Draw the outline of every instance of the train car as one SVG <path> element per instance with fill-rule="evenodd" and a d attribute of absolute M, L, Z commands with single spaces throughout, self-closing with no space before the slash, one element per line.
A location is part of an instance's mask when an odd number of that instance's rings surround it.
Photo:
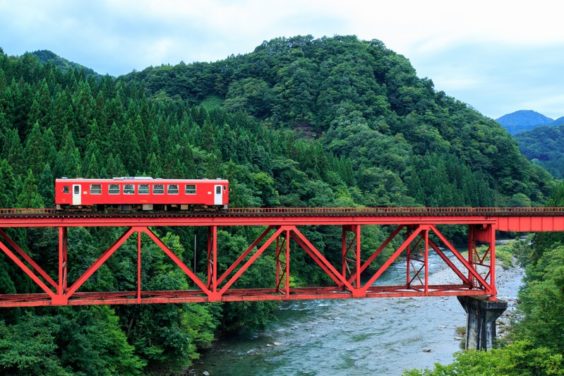
<path fill-rule="evenodd" d="M 103 210 L 113 208 L 125 210 L 185 210 L 209 208 L 226 209 L 229 204 L 229 181 L 222 179 L 165 179 L 146 177 L 120 177 L 109 179 L 61 178 L 55 180 L 55 204 L 57 209 L 98 209 Z"/>

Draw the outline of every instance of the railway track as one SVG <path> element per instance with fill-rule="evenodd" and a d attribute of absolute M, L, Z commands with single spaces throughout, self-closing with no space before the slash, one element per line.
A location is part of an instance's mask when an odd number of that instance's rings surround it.
<path fill-rule="evenodd" d="M 386 217 L 419 216 L 423 217 L 452 216 L 507 217 L 564 216 L 564 207 L 386 207 L 340 208 L 232 208 L 220 211 L 168 211 L 156 212 L 130 211 L 108 212 L 94 212 L 85 210 L 67 211 L 62 211 L 51 208 L 10 208 L 0 209 L 0 218 L 134 218 L 208 218 L 215 217 L 219 218 L 232 217 L 304 217 L 308 216 L 329 217 L 340 217 L 344 216 L 357 217 Z"/>

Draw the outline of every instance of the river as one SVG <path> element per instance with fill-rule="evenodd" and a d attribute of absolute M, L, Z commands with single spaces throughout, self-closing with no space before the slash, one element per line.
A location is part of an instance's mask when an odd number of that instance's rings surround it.
<path fill-rule="evenodd" d="M 400 375 L 404 369 L 432 367 L 435 362 L 448 363 L 453 360 L 453 354 L 460 349 L 460 339 L 455 332 L 457 327 L 465 326 L 467 316 L 455 297 L 432 297 L 426 298 L 408 298 L 308 301 L 283 303 L 277 313 L 278 320 L 268 325 L 266 329 L 243 336 L 220 340 L 205 354 L 188 374 L 231 375 Z M 524 271 L 519 268 L 504 269 L 497 267 L 498 298 L 510 301 L 508 312 L 513 309 Z M 442 261 L 431 252 L 430 259 L 430 271 L 438 270 L 430 275 L 430 282 L 448 281 L 452 279 L 451 272 L 442 268 Z M 381 278 L 380 284 L 402 283 L 405 277 L 405 263 L 395 263 Z"/>

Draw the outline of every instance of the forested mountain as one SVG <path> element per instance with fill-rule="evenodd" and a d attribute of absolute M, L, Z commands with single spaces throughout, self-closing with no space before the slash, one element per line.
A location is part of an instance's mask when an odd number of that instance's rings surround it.
<path fill-rule="evenodd" d="M 550 125 L 554 120 L 538 112 L 530 110 L 520 110 L 509 114 L 504 115 L 497 119 L 496 121 L 504 127 L 510 134 L 514 135 L 523 132 L 529 131 L 537 127 L 545 125 Z"/>
<path fill-rule="evenodd" d="M 515 205 L 543 202 L 553 181 L 546 172 L 525 159 L 514 142 L 498 124 L 443 93 L 435 91 L 431 80 L 418 78 L 408 60 L 387 49 L 380 41 L 363 42 L 353 37 L 322 38 L 298 37 L 265 42 L 253 52 L 214 63 L 155 67 L 120 78 L 94 75 L 79 67 L 43 62 L 31 54 L 11 58 L 0 51 L 0 207 L 35 207 L 52 206 L 54 177 L 97 177 L 143 175 L 158 177 L 222 177 L 230 179 L 232 206 L 478 205 Z M 216 332 L 260 325 L 269 319 L 273 304 L 226 304 L 0 310 L 0 374 L 128 374 L 181 372 L 197 355 L 197 350 L 209 346 Z M 69 229 L 71 264 L 83 266 L 70 269 L 69 280 L 73 280 L 119 235 L 117 230 Z M 136 269 L 131 267 L 134 244 L 126 243 L 84 288 L 106 291 L 132 290 Z M 184 275 L 148 246 L 151 257 L 144 257 L 143 286 L 155 290 L 178 289 L 190 286 Z M 9 232 L 49 271 L 55 266 L 56 235 L 40 229 L 26 232 Z M 205 230 L 183 229 L 172 232 L 160 229 L 168 245 L 201 275 L 206 267 L 203 256 L 193 265 L 193 241 L 197 234 L 198 249 L 205 249 Z M 220 264 L 232 259 L 256 234 L 253 229 L 220 230 Z M 32 285 L 3 255 L 0 259 L 0 293 L 34 292 Z M 243 278 L 240 284 L 267 285 L 274 266 L 273 255 L 265 255 Z M 328 258 L 337 260 L 340 237 L 329 229 L 308 233 Z M 297 255 L 292 261 L 303 274 L 293 276 L 293 283 L 304 285 L 322 278 L 308 260 Z M 368 247 L 385 236 L 382 229 L 369 229 L 362 233 Z"/>
<path fill-rule="evenodd" d="M 427 205 L 505 205 L 513 195 L 522 194 L 541 201 L 549 178 L 523 158 L 514 142 L 495 121 L 490 120 L 458 101 L 434 90 L 432 80 L 419 78 L 407 59 L 389 50 L 379 41 L 361 42 L 355 37 L 314 38 L 307 37 L 283 38 L 265 42 L 249 54 L 231 57 L 220 62 L 156 67 L 128 75 L 124 80 L 137 84 L 141 82 L 154 100 L 181 100 L 190 104 L 202 104 L 234 113 L 239 112 L 251 115 L 265 124 L 280 129 L 292 129 L 315 137 L 316 143 L 336 157 L 350 160 L 356 173 L 354 180 L 360 189 L 370 193 L 361 203 L 368 205 L 405 204 L 413 201 Z"/>
<path fill-rule="evenodd" d="M 557 126 L 547 126 L 535 128 L 531 131 L 518 134 L 515 137 L 519 144 L 521 150 L 526 157 L 531 160 L 540 164 L 550 172 L 557 178 L 564 178 L 564 124 Z"/>

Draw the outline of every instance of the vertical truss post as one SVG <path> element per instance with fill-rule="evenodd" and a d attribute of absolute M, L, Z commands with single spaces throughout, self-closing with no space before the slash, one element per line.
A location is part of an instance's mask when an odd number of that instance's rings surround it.
<path fill-rule="evenodd" d="M 355 243 L 356 241 L 355 255 L 356 269 L 355 267 L 356 281 L 355 288 L 359 289 L 360 287 L 361 289 L 361 225 L 356 225 L 355 228 Z"/>
<path fill-rule="evenodd" d="M 424 282 L 424 291 L 426 295 L 428 294 L 429 290 L 429 227 L 426 227 L 424 231 L 424 263 L 425 267 Z"/>
<path fill-rule="evenodd" d="M 475 261 L 475 250 L 476 246 L 475 233 L 475 226 L 473 225 L 469 225 L 468 228 L 468 263 L 473 267 L 475 267 L 474 263 Z M 470 283 L 470 288 L 473 288 L 475 285 L 475 280 L 470 271 L 469 269 L 468 272 L 468 279 Z"/>
<path fill-rule="evenodd" d="M 406 248 L 406 288 L 410 288 L 412 279 L 411 276 L 411 248 L 411 244 L 408 244 Z M 406 227 L 406 237 L 409 231 Z"/>
<path fill-rule="evenodd" d="M 66 304 L 68 300 L 65 295 L 67 290 L 68 281 L 67 280 L 68 256 L 67 227 L 58 227 L 58 276 L 57 295 L 54 299 L 57 304 Z"/>
<path fill-rule="evenodd" d="M 210 226 L 208 233 L 207 247 L 208 259 L 208 288 L 213 295 L 217 295 L 217 285 L 218 287 L 217 279 L 218 275 L 217 270 L 217 226 Z"/>
<path fill-rule="evenodd" d="M 137 235 L 137 302 L 141 304 L 141 299 L 142 279 L 142 255 L 141 251 L 142 245 L 142 232 L 138 230 Z"/>
<path fill-rule="evenodd" d="M 206 247 L 207 253 L 207 288 L 211 290 L 211 282 L 213 269 L 212 258 L 212 245 L 210 240 L 211 238 L 211 228 L 208 228 L 207 243 Z"/>
<path fill-rule="evenodd" d="M 342 226 L 341 241 L 341 250 L 342 262 L 342 266 L 341 270 L 343 278 L 347 278 L 347 255 L 348 251 L 347 242 L 347 236 L 348 226 L 344 225 Z"/>
<path fill-rule="evenodd" d="M 290 293 L 290 229 L 287 228 L 284 232 L 284 237 L 282 241 L 279 241 L 280 237 L 276 237 L 276 247 L 275 251 L 276 263 L 276 270 L 275 289 L 277 292 L 281 292 L 282 279 L 284 282 L 284 294 L 289 295 Z M 283 254 L 284 256 L 284 262 L 281 261 Z"/>
<path fill-rule="evenodd" d="M 289 229 L 287 229 L 285 233 L 286 250 L 285 255 L 285 264 L 286 268 L 285 275 L 286 276 L 285 283 L 285 292 L 288 297 L 290 294 L 290 238 L 291 234 Z"/>
<path fill-rule="evenodd" d="M 341 271 L 343 279 L 348 279 L 349 283 L 357 288 L 360 288 L 360 280 L 361 274 L 364 269 L 362 268 L 361 251 L 361 225 L 343 225 L 342 228 L 341 244 L 342 250 L 341 254 L 342 256 L 342 269 Z M 354 272 L 352 272 L 349 263 L 353 261 L 351 253 L 354 253 Z M 348 242 L 348 234 L 350 232 L 354 235 L 350 242 Z M 340 283 L 338 287 L 345 288 L 345 284 Z"/>
<path fill-rule="evenodd" d="M 490 281 L 489 279 L 490 287 L 490 295 L 489 300 L 497 301 L 496 275 L 496 269 L 495 271 L 496 263 L 496 230 L 494 225 L 490 225 L 489 238 L 489 246 L 490 268 Z"/>

